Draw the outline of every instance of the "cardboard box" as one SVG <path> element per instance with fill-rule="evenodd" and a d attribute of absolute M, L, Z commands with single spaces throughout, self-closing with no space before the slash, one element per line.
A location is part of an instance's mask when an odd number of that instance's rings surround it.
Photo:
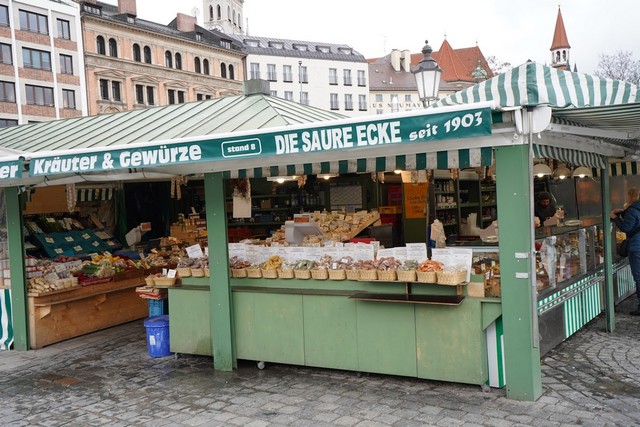
<path fill-rule="evenodd" d="M 380 206 L 379 205 L 378 210 L 380 214 L 401 214 L 402 212 L 402 208 L 401 206 L 397 206 L 393 205 L 395 206 Z"/>

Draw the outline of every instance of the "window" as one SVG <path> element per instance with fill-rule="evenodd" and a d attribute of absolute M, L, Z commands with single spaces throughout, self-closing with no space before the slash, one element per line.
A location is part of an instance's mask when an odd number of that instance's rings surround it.
<path fill-rule="evenodd" d="M 15 86 L 13 82 L 0 81 L 0 102 L 15 102 Z"/>
<path fill-rule="evenodd" d="M 101 15 L 101 8 L 90 5 L 85 3 L 84 5 L 83 3 L 83 10 L 89 13 L 92 13 L 97 15 Z"/>
<path fill-rule="evenodd" d="M 358 70 L 357 72 L 358 86 L 366 86 L 366 80 L 365 71 L 363 70 Z"/>
<path fill-rule="evenodd" d="M 150 64 L 152 63 L 151 53 L 151 49 L 147 46 L 145 46 L 143 50 L 144 50 L 144 62 Z"/>
<path fill-rule="evenodd" d="M 18 124 L 18 120 L 12 119 L 0 119 L 0 127 L 4 127 L 17 126 Z"/>
<path fill-rule="evenodd" d="M 49 52 L 43 51 L 27 48 L 23 48 L 23 66 L 27 68 L 32 68 L 45 70 L 50 71 L 51 69 L 51 58 Z"/>
<path fill-rule="evenodd" d="M 177 92 L 178 98 L 178 103 L 184 103 L 185 101 L 185 92 L 183 91 L 179 91 Z"/>
<path fill-rule="evenodd" d="M 367 102 L 366 95 L 359 95 L 358 97 L 359 107 L 359 111 L 367 111 Z"/>
<path fill-rule="evenodd" d="M 139 84 L 136 84 L 135 87 L 136 99 L 136 103 L 139 104 L 144 104 L 144 86 Z"/>
<path fill-rule="evenodd" d="M 231 42 L 230 42 L 226 40 L 220 40 L 220 43 L 221 47 L 228 49 L 231 49 L 232 45 Z"/>
<path fill-rule="evenodd" d="M 337 110 L 339 109 L 338 94 L 336 93 L 331 93 L 330 96 L 330 109 L 333 110 Z"/>
<path fill-rule="evenodd" d="M 194 62 L 194 68 L 196 73 L 201 73 L 201 62 L 199 58 L 197 57 L 195 57 Z"/>
<path fill-rule="evenodd" d="M 20 28 L 27 31 L 34 32 L 42 34 L 48 34 L 48 25 L 47 16 L 38 14 L 23 10 L 19 10 L 20 24 Z"/>
<path fill-rule="evenodd" d="M 114 101 L 121 102 L 121 83 L 117 81 L 111 81 L 104 79 L 99 79 L 100 93 L 100 98 L 103 100 L 109 100 Z"/>
<path fill-rule="evenodd" d="M 352 94 L 345 94 L 344 99 L 345 110 L 349 110 L 349 111 L 353 110 L 353 99 Z"/>
<path fill-rule="evenodd" d="M 383 102 L 383 95 L 381 94 L 376 94 L 375 97 L 375 102 Z"/>
<path fill-rule="evenodd" d="M 180 103 L 184 103 L 185 101 L 185 92 L 172 89 L 168 89 L 168 102 L 169 104 L 173 104 Z"/>
<path fill-rule="evenodd" d="M 216 9 L 217 14 L 215 15 L 217 15 L 217 19 L 220 20 L 222 19 L 221 11 L 221 7 L 219 4 Z"/>
<path fill-rule="evenodd" d="M 154 96 L 154 89 L 152 86 L 148 86 L 146 87 L 147 97 L 147 105 L 155 105 Z"/>
<path fill-rule="evenodd" d="M 235 78 L 234 67 L 233 65 L 229 65 L 229 79 L 233 80 Z"/>
<path fill-rule="evenodd" d="M 154 87 L 150 86 L 145 86 L 141 84 L 136 84 L 135 86 L 136 104 L 143 105 L 154 105 Z M 146 99 L 144 98 L 146 94 Z"/>
<path fill-rule="evenodd" d="M 260 79 L 260 64 L 256 63 L 251 63 L 250 66 L 250 79 Z"/>
<path fill-rule="evenodd" d="M 109 41 L 109 56 L 114 57 L 118 57 L 118 53 L 117 44 L 116 40 L 114 38 L 110 38 Z"/>
<path fill-rule="evenodd" d="M 169 89 L 168 92 L 168 104 L 175 104 L 175 90 L 171 89 Z"/>
<path fill-rule="evenodd" d="M 293 92 L 291 91 L 285 91 L 284 94 L 284 99 L 289 101 L 293 101 Z"/>
<path fill-rule="evenodd" d="M 172 68 L 173 66 L 173 59 L 172 55 L 170 51 L 166 51 L 165 54 L 165 66 L 169 68 Z"/>
<path fill-rule="evenodd" d="M 176 53 L 175 56 L 175 68 L 181 70 L 182 68 L 181 54 L 180 53 Z"/>
<path fill-rule="evenodd" d="M 411 94 L 405 94 L 404 101 L 406 102 L 410 102 L 412 101 L 411 96 Z"/>
<path fill-rule="evenodd" d="M 273 97 L 277 97 L 278 95 L 277 91 L 273 90 L 270 90 L 270 96 Z"/>
<path fill-rule="evenodd" d="M 142 60 L 141 51 L 140 46 L 136 43 L 134 44 L 133 45 L 133 60 L 137 62 L 141 62 Z"/>
<path fill-rule="evenodd" d="M 25 85 L 25 89 L 27 101 L 27 104 L 32 105 L 53 106 L 53 88 L 30 85 Z"/>
<path fill-rule="evenodd" d="M 307 70 L 307 66 L 300 66 L 299 69 L 299 74 L 300 72 L 299 79 L 300 83 L 308 83 L 308 77 Z"/>
<path fill-rule="evenodd" d="M 267 64 L 267 80 L 272 81 L 277 81 L 277 77 L 276 66 L 275 64 Z"/>
<path fill-rule="evenodd" d="M 197 95 L 196 93 L 196 100 L 198 101 L 202 101 L 204 99 L 203 94 L 198 93 Z"/>
<path fill-rule="evenodd" d="M 0 26 L 8 26 L 10 25 L 8 7 L 4 5 L 0 5 Z"/>
<path fill-rule="evenodd" d="M 304 105 L 309 105 L 309 99 L 308 92 L 301 92 L 300 95 L 300 103 Z"/>
<path fill-rule="evenodd" d="M 98 54 L 102 55 L 106 55 L 106 47 L 104 38 L 102 36 L 98 36 L 96 39 L 96 49 Z"/>
<path fill-rule="evenodd" d="M 0 43 L 0 63 L 7 64 L 11 64 L 13 63 L 12 58 L 12 54 L 11 45 L 2 43 Z"/>
<path fill-rule="evenodd" d="M 211 74 L 210 73 L 209 65 L 209 61 L 206 59 L 204 59 L 203 62 L 203 73 L 207 75 Z"/>
<path fill-rule="evenodd" d="M 348 69 L 344 69 L 343 72 L 344 85 L 346 86 L 350 86 L 352 85 L 351 70 Z"/>
<path fill-rule="evenodd" d="M 283 81 L 286 82 L 293 82 L 293 80 L 292 67 L 289 65 L 283 65 Z"/>
<path fill-rule="evenodd" d="M 62 92 L 63 104 L 63 108 L 70 109 L 76 109 L 75 96 L 75 92 L 72 90 L 63 89 Z"/>
<path fill-rule="evenodd" d="M 213 12 L 213 6 L 210 5 L 209 8 L 209 20 L 213 20 L 214 15 Z"/>
<path fill-rule="evenodd" d="M 330 68 L 329 71 L 329 84 L 332 85 L 337 85 L 338 83 L 337 73 L 337 69 L 335 68 Z"/>
<path fill-rule="evenodd" d="M 220 73 L 222 78 L 227 78 L 227 71 L 225 63 L 221 63 L 220 66 Z M 258 70 L 257 72 L 259 76 L 259 64 L 258 66 Z"/>
<path fill-rule="evenodd" d="M 65 74 L 73 75 L 73 60 L 72 56 L 63 54 L 60 54 L 60 73 Z"/>
<path fill-rule="evenodd" d="M 69 40 L 71 39 L 70 30 L 70 25 L 69 21 L 57 18 L 57 28 L 58 38 L 66 39 Z"/>

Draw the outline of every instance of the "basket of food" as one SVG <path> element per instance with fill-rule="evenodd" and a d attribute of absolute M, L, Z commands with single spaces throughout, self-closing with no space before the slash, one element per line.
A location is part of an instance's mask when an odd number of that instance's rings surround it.
<path fill-rule="evenodd" d="M 316 280 L 324 280 L 328 279 L 329 275 L 328 270 L 325 268 L 315 268 L 310 270 L 311 274 L 311 277 Z"/>
<path fill-rule="evenodd" d="M 436 272 L 442 270 L 444 266 L 441 262 L 433 260 L 426 260 L 420 264 L 416 272 L 416 277 L 418 282 L 425 283 L 436 283 L 437 277 Z"/>
<path fill-rule="evenodd" d="M 360 271 L 356 269 L 346 269 L 345 272 L 347 280 L 359 280 L 359 275 Z"/>
<path fill-rule="evenodd" d="M 377 280 L 384 281 L 396 281 L 397 277 L 396 270 L 378 270 L 377 273 Z"/>
<path fill-rule="evenodd" d="M 418 262 L 414 260 L 406 260 L 402 265 L 398 267 L 397 272 L 397 280 L 405 282 L 412 282 L 416 281 L 416 270 L 419 266 Z"/>
<path fill-rule="evenodd" d="M 202 269 L 204 270 L 204 273 L 205 277 L 210 277 L 210 270 L 211 269 L 207 268 Z"/>
<path fill-rule="evenodd" d="M 400 261 L 393 257 L 382 257 L 373 262 L 377 270 L 377 279 L 383 281 L 396 281 L 397 276 L 396 272 L 397 268 L 401 265 Z"/>
<path fill-rule="evenodd" d="M 345 280 L 347 276 L 346 273 L 347 270 L 341 268 L 339 269 L 329 269 L 328 271 L 328 275 L 330 280 Z"/>
<path fill-rule="evenodd" d="M 278 274 L 277 270 L 281 268 L 283 264 L 283 261 L 281 257 L 277 255 L 269 257 L 269 259 L 260 266 L 263 279 L 264 278 L 268 278 L 273 279 L 278 278 Z"/>
<path fill-rule="evenodd" d="M 462 268 L 448 268 L 436 272 L 437 278 L 437 283 L 443 285 L 457 285 L 462 283 L 466 281 L 467 273 L 466 269 Z"/>
<path fill-rule="evenodd" d="M 316 263 L 310 260 L 299 260 L 292 265 L 294 271 L 294 275 L 296 279 L 311 279 L 311 269 L 315 267 Z"/>
<path fill-rule="evenodd" d="M 205 277 L 205 272 L 203 268 L 192 268 L 190 269 L 191 273 L 191 276 L 194 277 Z"/>
<path fill-rule="evenodd" d="M 176 282 L 176 277 L 171 277 L 162 276 L 158 277 L 154 277 L 154 286 L 167 287 L 171 287 L 175 286 Z"/>
<path fill-rule="evenodd" d="M 235 278 L 246 278 L 247 276 L 247 268 L 243 268 L 237 269 L 233 268 L 231 269 L 232 277 Z"/>
<path fill-rule="evenodd" d="M 309 270 L 305 270 L 297 269 L 295 270 L 294 271 L 294 275 L 296 279 L 310 279 L 311 277 L 311 271 Z"/>
<path fill-rule="evenodd" d="M 150 275 L 146 277 L 145 278 L 145 282 L 147 286 L 154 286 L 155 282 L 155 279 L 156 275 Z"/>
<path fill-rule="evenodd" d="M 247 269 L 252 264 L 245 260 L 239 259 L 236 255 L 229 260 L 229 264 L 231 271 L 232 277 L 237 278 L 247 278 Z"/>
<path fill-rule="evenodd" d="M 190 267 L 177 267 L 176 269 L 178 277 L 189 277 L 192 275 Z"/>
<path fill-rule="evenodd" d="M 294 270 L 291 268 L 285 268 L 287 267 L 277 270 L 278 274 L 278 278 L 285 279 L 293 279 L 294 277 Z"/>
<path fill-rule="evenodd" d="M 359 271 L 359 280 L 377 280 L 378 278 L 378 271 L 374 269 L 362 269 L 360 270 Z"/>

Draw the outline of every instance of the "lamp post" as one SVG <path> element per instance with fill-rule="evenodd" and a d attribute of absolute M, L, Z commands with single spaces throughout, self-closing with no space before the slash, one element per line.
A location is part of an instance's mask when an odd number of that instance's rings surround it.
<path fill-rule="evenodd" d="M 412 71 L 415 76 L 419 97 L 425 108 L 429 105 L 429 101 L 432 100 L 438 99 L 438 93 L 442 71 L 435 60 L 432 58 L 431 54 L 433 50 L 429 45 L 426 39 L 422 52 L 424 56 L 422 60 L 418 63 L 418 67 Z"/>

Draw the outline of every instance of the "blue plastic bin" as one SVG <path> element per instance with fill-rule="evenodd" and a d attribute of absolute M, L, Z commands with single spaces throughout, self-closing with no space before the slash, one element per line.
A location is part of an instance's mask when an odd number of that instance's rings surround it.
<path fill-rule="evenodd" d="M 163 315 L 144 319 L 144 326 L 146 326 L 148 354 L 152 357 L 162 357 L 171 355 L 170 349 L 169 328 L 169 315 Z"/>
<path fill-rule="evenodd" d="M 148 299 L 148 317 L 152 317 L 165 315 L 169 314 L 168 311 L 168 299 L 164 298 L 159 300 Z"/>

